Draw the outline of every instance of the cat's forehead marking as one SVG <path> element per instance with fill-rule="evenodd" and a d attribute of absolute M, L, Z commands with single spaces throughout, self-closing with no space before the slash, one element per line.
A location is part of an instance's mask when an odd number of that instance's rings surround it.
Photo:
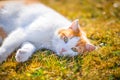
<path fill-rule="evenodd" d="M 71 29 L 62 29 L 58 31 L 58 34 L 62 36 L 64 36 L 64 35 L 68 37 L 75 37 L 73 36 L 80 37 L 81 35 L 81 33 L 79 32 L 77 33 L 75 32 Z"/>

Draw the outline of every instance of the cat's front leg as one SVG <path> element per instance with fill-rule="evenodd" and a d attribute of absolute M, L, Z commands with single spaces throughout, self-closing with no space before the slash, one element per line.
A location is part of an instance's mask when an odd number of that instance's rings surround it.
<path fill-rule="evenodd" d="M 4 40 L 4 41 L 1 47 L 0 48 L 0 63 L 1 63 L 5 60 L 6 60 L 7 57 L 16 49 L 26 40 L 26 35 L 23 29 L 18 29 L 14 31 Z"/>
<path fill-rule="evenodd" d="M 35 52 L 36 48 L 32 43 L 28 42 L 25 42 L 21 45 L 23 46 L 19 49 L 18 49 L 15 57 L 17 62 L 24 62 L 28 60 L 34 52 Z"/>

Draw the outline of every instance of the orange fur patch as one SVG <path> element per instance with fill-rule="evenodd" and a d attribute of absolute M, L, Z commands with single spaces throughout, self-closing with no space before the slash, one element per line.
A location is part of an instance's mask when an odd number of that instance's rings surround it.
<path fill-rule="evenodd" d="M 1 28 L 0 29 L 0 36 L 4 39 L 7 35 L 5 31 Z"/>
<path fill-rule="evenodd" d="M 67 36 L 65 37 L 71 38 L 76 36 L 77 37 L 81 36 L 81 32 L 75 33 L 77 32 L 75 32 L 71 29 L 63 29 L 59 30 L 58 34 L 62 37 L 63 36 Z"/>
<path fill-rule="evenodd" d="M 80 39 L 77 44 L 76 47 L 78 48 L 78 52 L 81 53 L 82 51 L 82 53 L 86 51 L 86 43 L 87 43 L 84 39 Z"/>
<path fill-rule="evenodd" d="M 26 0 L 24 1 L 25 5 L 29 5 L 34 3 L 38 3 L 40 1 L 38 0 Z"/>

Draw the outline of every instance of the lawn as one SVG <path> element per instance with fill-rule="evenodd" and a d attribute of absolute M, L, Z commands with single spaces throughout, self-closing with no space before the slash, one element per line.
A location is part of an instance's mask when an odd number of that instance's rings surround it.
<path fill-rule="evenodd" d="M 52 51 L 46 50 L 37 51 L 29 60 L 23 63 L 20 63 L 16 62 L 15 57 L 14 59 L 15 53 L 14 53 L 2 64 L 0 64 L 0 80 L 120 80 L 120 0 L 40 0 L 41 2 L 54 9 L 63 15 L 70 20 L 73 20 L 77 18 L 80 20 L 79 22 L 83 30 L 86 32 L 87 36 L 91 41 L 94 45 L 98 46 L 98 49 L 94 51 L 86 53 L 83 55 L 79 55 L 75 57 L 60 57 L 56 55 Z"/>

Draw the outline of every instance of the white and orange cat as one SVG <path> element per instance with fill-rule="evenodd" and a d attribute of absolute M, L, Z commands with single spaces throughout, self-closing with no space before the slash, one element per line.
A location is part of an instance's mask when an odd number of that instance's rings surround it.
<path fill-rule="evenodd" d="M 57 55 L 62 56 L 75 56 L 79 54 L 79 53 L 83 53 L 87 51 L 93 51 L 95 48 L 95 46 L 90 43 L 85 34 L 81 29 L 79 23 L 78 19 L 77 19 L 72 22 L 68 20 L 64 17 L 55 11 L 50 8 L 45 6 L 45 5 L 39 3 L 29 4 L 26 5 L 26 4 L 22 2 L 18 2 L 10 3 L 10 2 L 1 7 L 0 12 L 0 25 L 1 29 L 3 29 L 8 36 L 4 39 L 0 48 L 0 63 L 4 61 L 13 51 L 17 50 L 16 55 L 15 57 L 18 62 L 23 62 L 27 60 L 35 51 L 40 49 L 43 48 L 49 49 L 54 51 Z"/>

